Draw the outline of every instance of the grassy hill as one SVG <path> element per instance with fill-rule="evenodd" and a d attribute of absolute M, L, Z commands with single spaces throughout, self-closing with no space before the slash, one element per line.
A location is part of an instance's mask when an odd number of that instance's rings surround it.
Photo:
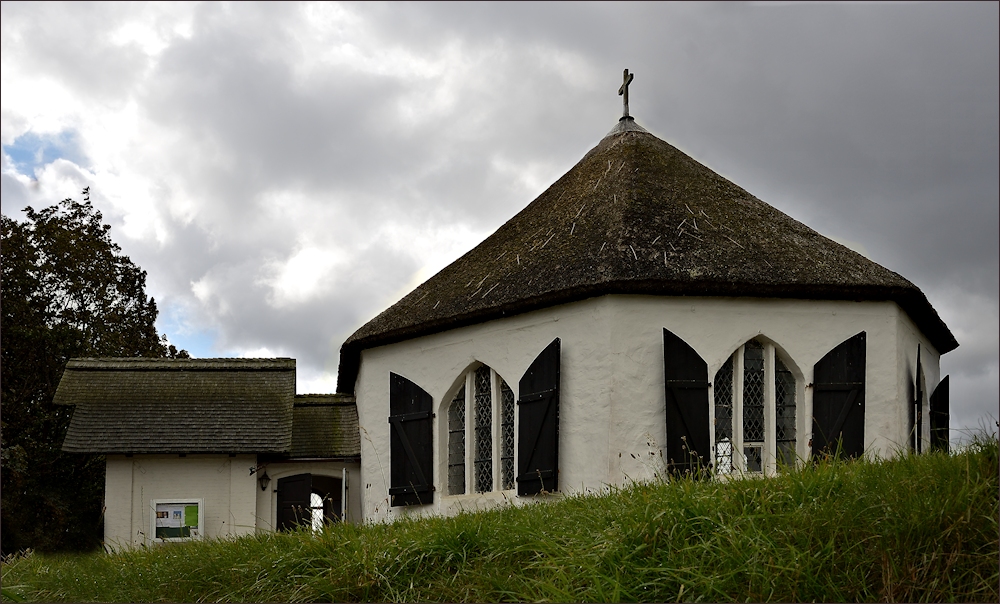
<path fill-rule="evenodd" d="M 998 510 L 998 447 L 995 439 L 983 439 L 957 455 L 930 454 L 880 462 L 822 463 L 774 478 L 700 482 L 689 480 L 637 485 L 600 495 L 571 497 L 555 502 L 386 525 L 334 526 L 321 533 L 263 535 L 236 540 L 180 544 L 124 553 L 71 556 L 24 555 L 2 561 L 3 599 L 90 601 L 574 601 L 1000 601 Z"/>

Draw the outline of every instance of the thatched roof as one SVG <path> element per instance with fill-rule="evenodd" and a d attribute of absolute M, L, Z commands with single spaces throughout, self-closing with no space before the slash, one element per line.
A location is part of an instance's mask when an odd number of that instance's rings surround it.
<path fill-rule="evenodd" d="M 291 449 L 293 402 L 295 391 L 295 359 L 167 359 L 111 358 L 107 359 L 74 359 L 69 362 L 55 394 L 55 403 L 76 406 L 63 446 L 63 451 L 87 453 L 287 453 Z"/>
<path fill-rule="evenodd" d="M 360 458 L 360 436 L 358 415 L 354 397 L 340 394 L 312 394 L 296 396 L 294 401 L 291 458 Z"/>
<path fill-rule="evenodd" d="M 559 304 L 609 294 L 647 294 L 677 296 L 736 296 L 839 300 L 890 300 L 900 304 L 942 355 L 958 346 L 956 340 L 919 289 L 908 280 L 785 215 L 625 118 L 568 172 L 488 238 L 351 335 L 341 349 L 339 392 L 353 392 L 361 350 Z"/>

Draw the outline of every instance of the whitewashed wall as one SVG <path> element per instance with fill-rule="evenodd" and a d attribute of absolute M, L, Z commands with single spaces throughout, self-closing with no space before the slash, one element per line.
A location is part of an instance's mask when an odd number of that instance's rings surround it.
<path fill-rule="evenodd" d="M 264 492 L 259 487 L 255 490 L 256 496 L 256 526 L 259 531 L 273 531 L 277 525 L 277 481 L 282 478 L 305 473 L 341 478 L 346 468 L 348 475 L 348 483 L 346 509 L 348 522 L 361 522 L 362 514 L 360 495 L 362 488 L 360 464 L 348 462 L 320 461 L 269 462 L 263 469 L 272 480 Z"/>
<path fill-rule="evenodd" d="M 921 434 L 922 450 L 926 452 L 929 448 L 930 431 L 929 420 L 929 398 L 941 379 L 940 370 L 940 354 L 905 313 L 899 313 L 897 332 L 897 368 L 898 388 L 905 396 L 910 394 L 917 373 L 916 368 L 918 343 L 920 347 L 920 364 L 923 370 L 921 405 L 923 412 L 923 418 Z M 893 439 L 895 450 L 909 451 L 909 441 L 907 404 L 900 404 L 898 415 L 892 422 L 899 431 L 897 436 Z M 889 426 L 878 427 L 889 433 Z"/>
<path fill-rule="evenodd" d="M 562 340 L 560 418 L 560 492 L 584 492 L 651 478 L 662 468 L 661 453 L 665 438 L 662 328 L 667 328 L 689 343 L 709 365 L 709 380 L 739 345 L 756 336 L 774 343 L 799 381 L 799 456 L 807 455 L 811 428 L 812 366 L 835 346 L 861 331 L 867 331 L 866 446 L 869 455 L 890 455 L 899 450 L 906 433 L 907 362 L 912 366 L 918 340 L 923 343 L 922 361 L 928 385 L 937 385 L 939 356 L 897 305 L 888 302 L 811 301 L 771 299 L 634 296 L 615 295 L 585 300 L 363 351 L 356 392 L 362 435 L 362 474 L 361 507 L 366 520 L 387 520 L 401 514 L 452 514 L 463 509 L 478 509 L 511 501 L 520 502 L 513 492 L 446 496 L 446 409 L 465 370 L 481 362 L 494 368 L 517 394 L 518 381 L 535 357 L 557 336 Z M 387 495 L 390 467 L 388 396 L 390 371 L 410 379 L 433 396 L 435 413 L 435 495 L 433 505 L 389 508 Z"/>
<path fill-rule="evenodd" d="M 157 543 L 151 532 L 151 501 L 156 499 L 201 500 L 205 503 L 201 513 L 205 538 L 229 537 L 252 533 L 255 529 L 255 497 L 256 477 L 250 475 L 249 469 L 256 466 L 256 455 L 189 455 L 183 458 L 176 455 L 107 455 L 105 502 L 105 545 L 109 548 L 124 548 Z"/>

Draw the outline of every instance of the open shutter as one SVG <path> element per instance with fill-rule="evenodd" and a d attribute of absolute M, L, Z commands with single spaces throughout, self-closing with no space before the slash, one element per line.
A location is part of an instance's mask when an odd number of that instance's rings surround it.
<path fill-rule="evenodd" d="M 919 376 L 915 376 L 907 385 L 907 394 L 908 398 L 906 404 L 907 424 L 906 440 L 910 453 L 916 453 L 916 405 L 915 401 L 919 398 L 917 392 Z"/>
<path fill-rule="evenodd" d="M 949 430 L 950 417 L 949 404 L 949 376 L 945 376 L 937 386 L 930 398 L 930 411 L 929 415 L 930 427 L 930 443 L 932 451 L 937 450 L 948 452 L 950 447 Z"/>
<path fill-rule="evenodd" d="M 390 415 L 388 420 L 390 425 L 391 483 L 389 491 L 392 506 L 433 503 L 432 397 L 421 388 L 409 380 L 394 373 L 390 373 Z"/>
<path fill-rule="evenodd" d="M 923 377 L 921 362 L 921 349 L 919 343 L 917 347 L 916 368 L 916 375 L 914 385 L 913 413 L 915 417 L 915 426 L 911 433 L 911 451 L 914 450 L 918 453 L 922 453 L 923 413 L 923 393 L 922 389 Z"/>
<path fill-rule="evenodd" d="M 710 452 L 710 435 L 708 366 L 696 351 L 683 340 L 665 328 L 663 332 L 664 348 L 664 367 L 666 422 L 666 449 L 668 470 L 672 472 L 694 472 L 709 468 Z"/>
<path fill-rule="evenodd" d="M 518 495 L 534 495 L 543 491 L 554 492 L 558 487 L 559 390 L 560 384 L 560 341 L 557 337 L 536 358 L 519 381 L 518 460 L 518 472 L 516 478 Z"/>
<path fill-rule="evenodd" d="M 866 363 L 866 332 L 861 332 L 842 343 L 829 352 L 814 366 L 812 455 L 837 453 L 838 449 L 843 457 L 858 457 L 864 450 L 865 387 Z"/>
<path fill-rule="evenodd" d="M 300 524 L 309 525 L 311 521 L 311 488 L 312 475 L 307 473 L 279 479 L 277 483 L 277 522 L 279 530 L 291 530 Z"/>

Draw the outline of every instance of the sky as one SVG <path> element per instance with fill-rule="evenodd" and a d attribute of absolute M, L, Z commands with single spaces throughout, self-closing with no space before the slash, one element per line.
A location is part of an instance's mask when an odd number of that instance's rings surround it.
<path fill-rule="evenodd" d="M 618 122 L 622 69 L 634 72 L 629 109 L 640 125 L 785 213 L 904 276 L 921 288 L 961 344 L 942 358 L 942 375 L 950 373 L 953 439 L 995 422 L 998 414 L 1000 139 L 998 3 L 512 4 L 200 4 L 3 3 L 0 9 L 0 88 L 3 214 L 22 221 L 28 204 L 38 209 L 91 188 L 92 199 L 125 253 L 148 273 L 147 289 L 159 306 L 158 330 L 194 356 L 291 357 L 297 359 L 299 392 L 334 392 L 340 345 L 352 332 L 493 232 L 581 159 Z"/>

